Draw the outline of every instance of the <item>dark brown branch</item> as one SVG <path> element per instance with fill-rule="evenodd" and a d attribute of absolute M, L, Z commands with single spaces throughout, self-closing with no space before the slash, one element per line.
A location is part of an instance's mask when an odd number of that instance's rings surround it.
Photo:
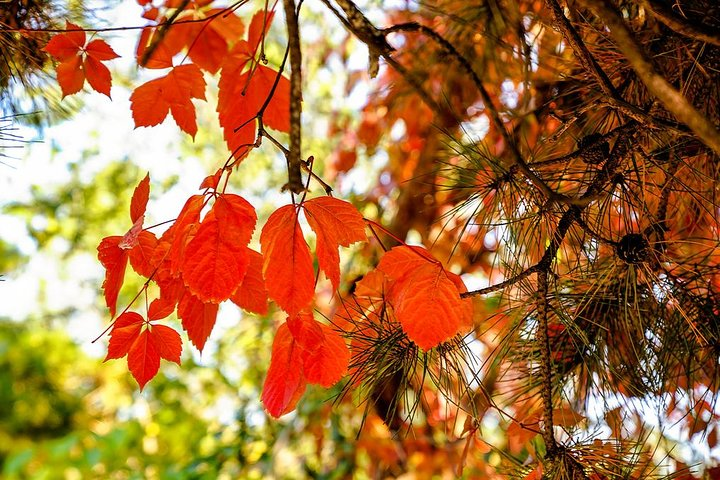
<path fill-rule="evenodd" d="M 650 92 L 662 102 L 663 106 L 679 120 L 687 125 L 703 142 L 720 155 L 720 133 L 708 119 L 693 107 L 691 103 L 661 75 L 656 70 L 633 35 L 624 22 L 619 13 L 606 2 L 601 0 L 579 0 L 587 7 L 592 10 L 605 25 L 609 28 L 611 36 L 638 76 Z"/>
<path fill-rule="evenodd" d="M 304 189 L 301 172 L 301 138 L 302 134 L 301 125 L 302 101 L 302 72 L 301 68 L 302 58 L 299 36 L 298 15 L 294 0 L 284 0 L 284 7 L 288 33 L 289 43 L 291 73 L 290 80 L 291 85 L 290 92 L 290 130 L 289 134 L 290 142 L 288 154 L 288 181 L 282 190 L 288 190 L 294 193 L 301 193 Z"/>
<path fill-rule="evenodd" d="M 557 450 L 557 442 L 554 436 L 553 405 L 552 397 L 553 391 L 553 374 L 551 350 L 548 333 L 548 271 L 539 271 L 537 275 L 538 283 L 537 313 L 538 319 L 538 326 L 536 336 L 536 340 L 540 349 L 540 372 L 542 379 L 543 421 L 542 436 L 545 443 L 548 458 L 552 458 L 555 454 Z"/>
<path fill-rule="evenodd" d="M 614 86 L 605 72 L 598 64 L 578 33 L 564 14 L 563 10 L 557 0 L 546 0 L 546 2 L 552 12 L 555 24 L 563 35 L 565 39 L 574 51 L 575 55 L 583 68 L 595 76 L 603 93 L 607 96 L 615 98 L 620 98 Z"/>
<path fill-rule="evenodd" d="M 145 50 L 139 62 L 138 62 L 140 66 L 145 66 L 147 62 L 164 38 L 169 30 L 173 25 L 173 23 L 188 4 L 190 0 L 183 0 L 166 22 L 163 23 L 156 31 L 156 36 L 151 43 Z"/>
<path fill-rule="evenodd" d="M 458 123 L 462 122 L 460 118 L 448 108 L 442 107 L 423 86 L 420 80 L 414 76 L 402 65 L 392 57 L 394 48 L 388 44 L 383 33 L 375 27 L 350 0 L 341 0 L 337 1 L 345 13 L 345 17 L 327 0 L 321 0 L 325 4 L 349 31 L 364 43 L 369 49 L 371 69 L 373 65 L 377 63 L 379 57 L 383 58 L 393 69 L 397 71 L 414 90 L 426 105 L 441 118 L 451 118 Z"/>
<path fill-rule="evenodd" d="M 661 22 L 674 31 L 686 37 L 699 41 L 705 42 L 716 46 L 720 46 L 720 31 L 704 24 L 695 22 L 689 22 L 683 18 L 677 15 L 669 8 L 660 2 L 653 0 L 640 0 L 641 5 L 647 9 Z"/>

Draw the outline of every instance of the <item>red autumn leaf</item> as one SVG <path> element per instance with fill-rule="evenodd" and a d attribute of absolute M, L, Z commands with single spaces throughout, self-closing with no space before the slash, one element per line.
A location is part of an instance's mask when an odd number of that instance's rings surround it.
<path fill-rule="evenodd" d="M 158 349 L 160 357 L 178 364 L 180 364 L 180 358 L 182 350 L 182 341 L 178 332 L 171 328 L 163 325 L 152 325 L 150 332 L 151 336 L 155 338 L 155 343 Z"/>
<path fill-rule="evenodd" d="M 108 308 L 110 309 L 111 317 L 115 316 L 118 295 L 123 283 L 125 271 L 128 259 L 128 252 L 118 246 L 123 237 L 119 236 L 111 236 L 103 238 L 97 249 L 98 251 L 98 259 L 106 270 L 105 278 L 102 287 Z"/>
<path fill-rule="evenodd" d="M 82 68 L 82 58 L 79 56 L 75 56 L 59 64 L 56 69 L 57 79 L 62 91 L 64 97 L 79 92 L 82 88 L 84 84 L 85 78 Z"/>
<path fill-rule="evenodd" d="M 85 44 L 86 38 L 86 33 L 80 29 L 80 27 L 70 22 L 66 22 L 66 32 L 54 35 L 43 50 L 59 60 L 64 61 L 78 55 L 78 52 L 82 49 Z"/>
<path fill-rule="evenodd" d="M 192 64 L 176 66 L 164 77 L 152 80 L 136 88 L 130 97 L 131 103 L 131 108 L 136 127 L 158 125 L 171 113 L 177 124 L 182 130 L 194 137 L 197 131 L 195 109 L 190 98 L 205 100 L 205 81 L 199 68 Z"/>
<path fill-rule="evenodd" d="M 268 294 L 284 311 L 293 316 L 311 304 L 314 292 L 314 273 L 311 255 L 298 221 L 296 208 L 292 204 L 277 209 L 268 219 L 261 233 L 260 240 L 263 257 L 263 275 Z"/>
<path fill-rule="evenodd" d="M 64 96 L 76 93 L 81 90 L 86 79 L 93 89 L 110 97 L 111 83 L 111 74 L 107 67 L 100 62 L 113 59 L 119 57 L 104 40 L 96 39 L 85 45 L 86 35 L 77 25 L 67 22 L 66 32 L 54 36 L 43 49 L 51 55 L 61 61 L 57 68 L 57 77 Z"/>
<path fill-rule="evenodd" d="M 138 383 L 141 391 L 149 380 L 153 378 L 158 372 L 160 363 L 160 353 L 154 337 L 150 333 L 148 329 L 141 332 L 130 348 L 127 359 L 129 370 Z"/>
<path fill-rule="evenodd" d="M 149 321 L 162 319 L 167 317 L 172 314 L 175 309 L 176 302 L 168 301 L 162 297 L 152 301 L 148 308 L 148 317 Z"/>
<path fill-rule="evenodd" d="M 96 91 L 110 97 L 112 82 L 111 74 L 108 68 L 99 61 L 88 55 L 83 62 L 83 70 L 85 77 L 92 88 Z"/>
<path fill-rule="evenodd" d="M 309 225 L 317 235 L 316 252 L 320 268 L 330 280 L 334 289 L 338 289 L 340 280 L 339 257 L 338 250 L 339 246 L 347 247 L 356 242 L 366 240 L 365 223 L 361 214 L 350 203 L 328 196 L 311 199 L 303 203 Z"/>
<path fill-rule="evenodd" d="M 138 236 L 136 245 L 129 250 L 129 258 L 131 266 L 135 272 L 144 277 L 149 278 L 155 270 L 155 266 L 152 261 L 154 253 L 158 243 L 157 237 L 152 233 L 148 231 L 141 231 Z"/>
<path fill-rule="evenodd" d="M 281 325 L 276 334 L 273 344 L 271 361 L 264 384 L 261 400 L 269 414 L 277 418 L 288 412 L 293 410 L 297 402 L 304 392 L 306 387 L 306 382 L 302 373 L 302 369 L 297 367 L 301 364 L 300 350 L 289 329 L 287 323 Z"/>
<path fill-rule="evenodd" d="M 155 48 L 163 47 L 167 52 L 164 56 L 172 56 L 187 48 L 187 54 L 194 64 L 214 75 L 220 67 L 223 60 L 228 53 L 229 43 L 233 43 L 241 37 L 245 28 L 239 17 L 226 9 L 215 8 L 207 10 L 201 9 L 189 9 L 178 16 L 167 29 L 159 44 Z M 144 42 L 153 41 L 148 34 Z M 142 51 L 146 48 L 143 44 Z"/>
<path fill-rule="evenodd" d="M 245 275 L 249 262 L 247 244 L 250 240 L 255 227 L 256 215 L 252 206 L 239 195 L 225 194 L 218 197 L 215 203 L 200 225 L 195 235 L 187 246 L 182 269 L 183 278 L 188 289 L 203 302 L 219 303 L 229 298 L 241 283 Z"/>
<path fill-rule="evenodd" d="M 457 287 L 449 277 L 440 263 L 432 258 L 429 253 L 416 247 L 399 246 L 385 253 L 377 269 L 383 272 L 392 280 L 389 295 L 389 299 L 397 318 L 408 337 L 425 351 L 432 348 L 456 335 L 463 323 L 463 317 L 466 313 L 466 305 L 461 298 Z"/>
<path fill-rule="evenodd" d="M 248 249 L 249 262 L 247 270 L 242 282 L 230 298 L 233 303 L 246 310 L 261 315 L 265 315 L 268 310 L 268 295 L 262 273 L 263 263 L 263 259 L 261 254 L 252 250 Z"/>
<path fill-rule="evenodd" d="M 124 357 L 129 352 L 132 345 L 139 335 L 144 322 L 142 316 L 135 312 L 126 312 L 117 317 L 110 334 L 110 339 L 108 347 L 108 352 L 105 361 L 112 359 L 118 359 Z"/>
<path fill-rule="evenodd" d="M 136 187 L 131 200 L 130 213 L 131 222 L 135 223 L 139 218 L 145 214 L 149 197 L 149 174 L 147 174 Z"/>
<path fill-rule="evenodd" d="M 170 51 L 165 42 L 161 42 L 155 46 L 148 58 L 142 64 L 145 52 L 149 45 L 153 40 L 156 31 L 154 27 L 146 27 L 141 31 L 136 52 L 137 61 L 138 65 L 151 69 L 163 69 L 172 67 L 172 57 L 176 52 Z"/>
<path fill-rule="evenodd" d="M 242 159 L 255 142 L 256 130 L 256 122 L 255 118 L 270 95 L 279 73 L 263 65 L 258 65 L 250 72 L 243 72 L 250 58 L 246 50 L 239 44 L 227 57 L 223 64 L 220 78 L 217 110 L 227 146 L 237 159 Z M 285 132 L 289 132 L 289 110 L 290 88 L 289 80 L 281 74 L 277 85 L 268 104 L 263 113 L 263 122 L 265 126 Z"/>
<path fill-rule="evenodd" d="M 201 352 L 215 324 L 218 310 L 218 305 L 214 303 L 205 303 L 201 301 L 196 297 L 188 292 L 186 292 L 179 301 L 178 308 L 178 316 L 182 321 L 182 326 L 188 334 L 189 339 L 196 347 Z"/>
<path fill-rule="evenodd" d="M 186 202 L 179 214 L 175 222 L 162 237 L 167 235 L 171 242 L 169 249 L 169 274 L 174 277 L 179 274 L 184 258 L 185 247 L 191 234 L 193 235 L 200 220 L 200 214 L 204 204 L 204 197 L 201 195 L 192 195 Z"/>
<path fill-rule="evenodd" d="M 258 47 L 266 35 L 270 27 L 274 17 L 274 11 L 267 11 L 263 9 L 256 12 L 253 16 L 248 31 L 248 43 L 251 47 L 253 53 L 256 52 Z"/>
<path fill-rule="evenodd" d="M 135 222 L 132 226 L 125 234 L 119 244 L 120 249 L 129 250 L 135 247 L 138 243 L 138 238 L 143 229 L 144 220 L 144 216 L 140 216 Z"/>
<path fill-rule="evenodd" d="M 206 189 L 210 189 L 215 190 L 217 187 L 220 179 L 225 168 L 219 168 L 214 175 L 208 176 L 204 179 L 199 187 L 200 190 Z"/>
<path fill-rule="evenodd" d="M 182 347 L 181 338 L 175 330 L 167 326 L 147 324 L 147 328 L 142 329 L 146 323 L 142 316 L 134 312 L 124 312 L 116 321 L 110 334 L 110 339 L 107 356 L 105 360 L 121 358 L 127 354 L 128 368 L 142 389 L 149 380 L 155 376 L 159 368 L 160 357 L 179 364 Z"/>
<path fill-rule="evenodd" d="M 346 374 L 350 356 L 350 352 L 344 341 L 337 332 L 330 327 L 316 321 L 311 313 L 303 312 L 296 316 L 288 318 L 287 324 L 301 351 L 302 367 L 304 376 L 307 382 L 317 384 L 327 388 L 338 382 Z"/>

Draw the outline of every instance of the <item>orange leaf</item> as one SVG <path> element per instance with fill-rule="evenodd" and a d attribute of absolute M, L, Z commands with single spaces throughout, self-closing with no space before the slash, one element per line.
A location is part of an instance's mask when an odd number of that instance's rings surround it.
<path fill-rule="evenodd" d="M 180 335 L 172 328 L 162 325 L 153 325 L 150 331 L 155 340 L 155 343 L 158 348 L 160 357 L 173 362 L 180 364 L 180 358 L 182 350 L 182 343 Z"/>
<path fill-rule="evenodd" d="M 251 47 L 253 52 L 256 52 L 258 47 L 263 40 L 269 29 L 274 17 L 274 11 L 267 11 L 263 9 L 256 12 L 251 20 L 248 32 L 248 42 Z"/>
<path fill-rule="evenodd" d="M 218 104 L 217 108 L 220 124 L 223 128 L 225 141 L 236 159 L 242 159 L 255 142 L 256 128 L 255 118 L 270 95 L 279 73 L 263 65 L 259 65 L 251 72 L 242 73 L 249 59 L 245 52 L 238 52 L 234 49 L 235 53 L 228 56 L 223 65 L 219 85 Z M 265 126 L 285 132 L 289 132 L 289 109 L 290 87 L 289 80 L 281 75 L 271 99 L 263 114 L 263 121 Z"/>
<path fill-rule="evenodd" d="M 169 250 L 170 268 L 170 273 L 173 277 L 180 273 L 180 268 L 184 259 L 184 253 L 188 238 L 196 225 L 200 220 L 200 214 L 204 204 L 204 197 L 201 195 L 192 195 L 186 202 L 173 225 L 166 233 L 171 240 L 171 245 Z"/>
<path fill-rule="evenodd" d="M 294 338 L 301 350 L 301 354 L 303 373 L 307 382 L 320 385 L 327 388 L 339 381 L 346 374 L 350 356 L 350 352 L 344 341 L 337 332 L 327 325 L 322 324 L 316 321 L 311 313 L 303 312 L 294 317 L 288 318 L 287 324 Z"/>
<path fill-rule="evenodd" d="M 214 175 L 208 176 L 204 179 L 199 187 L 200 190 L 205 189 L 210 189 L 215 190 L 217 187 L 220 179 L 224 170 L 223 168 L 219 168 Z"/>
<path fill-rule="evenodd" d="M 166 42 L 161 42 L 155 46 L 150 56 L 145 62 L 145 64 L 141 65 L 142 59 L 149 44 L 153 39 L 155 32 L 155 28 L 151 27 L 147 27 L 142 30 L 140 35 L 136 51 L 137 63 L 145 68 L 154 69 L 163 69 L 172 67 L 172 57 L 177 51 L 173 52 L 168 49 Z"/>
<path fill-rule="evenodd" d="M 84 50 L 89 58 L 91 58 L 97 61 L 105 61 L 119 58 L 119 56 L 104 40 L 96 39 L 91 41 L 85 46 Z"/>
<path fill-rule="evenodd" d="M 107 355 L 104 361 L 111 359 L 118 359 L 123 357 L 129 352 L 132 345 L 139 335 L 144 322 L 143 317 L 135 312 L 126 312 L 117 317 L 110 334 L 110 338 Z"/>
<path fill-rule="evenodd" d="M 147 174 L 136 187 L 131 200 L 130 213 L 131 222 L 135 223 L 139 218 L 145 214 L 149 197 L 149 174 Z"/>
<path fill-rule="evenodd" d="M 74 56 L 59 64 L 57 68 L 57 79 L 63 93 L 63 97 L 79 92 L 84 85 L 85 77 L 82 67 L 82 58 L 79 56 Z"/>
<path fill-rule="evenodd" d="M 130 263 L 134 271 L 140 275 L 149 278 L 155 269 L 155 267 L 152 262 L 154 252 L 157 246 L 158 241 L 155 235 L 148 231 L 141 231 L 137 238 L 137 243 L 133 248 L 129 250 L 129 257 Z"/>
<path fill-rule="evenodd" d="M 252 250 L 248 249 L 249 262 L 247 271 L 241 284 L 229 299 L 240 307 L 248 311 L 262 315 L 266 314 L 268 310 L 268 295 L 262 274 L 263 259 L 261 254 Z"/>
<path fill-rule="evenodd" d="M 268 294 L 284 311 L 293 316 L 303 309 L 309 306 L 312 301 L 314 292 L 314 273 L 311 255 L 298 221 L 296 209 L 292 204 L 277 209 L 268 219 L 261 233 L 260 240 L 263 257 L 263 275 Z"/>
<path fill-rule="evenodd" d="M 300 350 L 289 329 L 287 323 L 283 323 L 277 331 L 273 344 L 271 361 L 264 384 L 261 399 L 268 413 L 276 418 L 294 409 L 297 402 L 304 392 L 306 387 L 306 382 L 302 373 L 302 369 L 297 367 L 301 364 Z"/>
<path fill-rule="evenodd" d="M 229 298 L 243 280 L 249 263 L 247 244 L 250 240 L 255 226 L 256 215 L 252 206 L 239 195 L 225 194 L 218 197 L 212 208 L 200 225 L 194 237 L 188 244 L 182 268 L 183 279 L 191 292 L 204 302 L 219 303 Z"/>
<path fill-rule="evenodd" d="M 68 22 L 66 27 L 68 31 L 54 36 L 43 49 L 54 57 L 61 61 L 57 68 L 57 78 L 64 96 L 76 93 L 82 89 L 86 78 L 93 89 L 110 97 L 111 81 L 110 70 L 100 62 L 119 57 L 105 41 L 98 39 L 93 40 L 85 46 L 86 34 L 78 26 Z"/>
<path fill-rule="evenodd" d="M 378 266 L 378 270 L 384 272 L 392 281 L 389 294 L 389 299 L 398 320 L 409 338 L 425 351 L 432 348 L 456 335 L 463 323 L 463 317 L 467 315 L 467 306 L 460 297 L 457 286 L 448 276 L 440 263 L 432 258 L 428 251 L 415 247 L 402 246 L 394 248 L 385 254 Z"/>
<path fill-rule="evenodd" d="M 89 56 L 85 58 L 83 65 L 83 70 L 86 78 L 91 87 L 96 91 L 110 97 L 110 93 L 112 84 L 111 74 L 108 68 L 99 61 Z"/>
<path fill-rule="evenodd" d="M 123 237 L 119 236 L 111 236 L 103 238 L 97 249 L 98 251 L 98 259 L 106 270 L 105 278 L 102 286 L 107 305 L 110 310 L 111 318 L 115 316 L 118 295 L 123 283 L 125 271 L 128 259 L 128 255 L 127 251 L 120 248 L 119 245 Z"/>
<path fill-rule="evenodd" d="M 156 299 L 152 301 L 148 309 L 148 320 L 157 320 L 165 318 L 171 314 L 172 314 L 175 309 L 176 302 L 167 301 L 167 299 L 162 298 L 162 293 L 160 298 Z"/>
<path fill-rule="evenodd" d="M 204 303 L 187 291 L 180 300 L 178 306 L 178 317 L 181 318 L 183 327 L 186 331 L 191 342 L 202 352 L 205 344 L 215 324 L 218 310 L 218 305 L 213 303 Z"/>
<path fill-rule="evenodd" d="M 194 138 L 197 128 L 195 110 L 190 98 L 205 99 L 205 81 L 199 68 L 192 64 L 176 66 L 164 77 L 152 80 L 136 88 L 130 98 L 131 102 L 131 108 L 136 127 L 145 126 L 152 126 L 160 124 L 170 112 L 180 128 Z"/>
<path fill-rule="evenodd" d="M 80 29 L 80 27 L 70 22 L 66 22 L 66 32 L 55 35 L 42 50 L 48 53 L 59 60 L 64 61 L 78 55 L 80 51 L 85 44 L 86 38 L 86 33 Z"/>
<path fill-rule="evenodd" d="M 317 235 L 316 252 L 320 268 L 330 280 L 335 290 L 339 288 L 340 276 L 338 246 L 347 247 L 353 243 L 366 240 L 365 223 L 361 214 L 350 203 L 328 196 L 311 199 L 303 203 L 309 225 Z"/>
<path fill-rule="evenodd" d="M 569 407 L 562 407 L 553 409 L 553 416 L 554 424 L 561 427 L 566 428 L 571 428 L 584 421 L 587 418 Z"/>
<path fill-rule="evenodd" d="M 131 373 L 138 383 L 141 391 L 149 380 L 153 378 L 158 372 L 160 363 L 160 355 L 158 346 L 155 337 L 151 335 L 149 329 L 142 331 L 131 347 L 128 353 L 128 366 Z"/>

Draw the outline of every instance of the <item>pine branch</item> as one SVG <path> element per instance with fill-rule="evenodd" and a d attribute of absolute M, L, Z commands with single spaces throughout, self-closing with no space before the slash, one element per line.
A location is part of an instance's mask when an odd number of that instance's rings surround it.
<path fill-rule="evenodd" d="M 598 0 L 579 0 L 583 5 L 592 10 L 609 29 L 610 35 L 629 62 L 635 72 L 651 93 L 659 99 L 665 108 L 679 120 L 684 123 L 709 147 L 720 155 L 720 131 L 701 113 L 676 89 L 661 75 L 657 71 L 638 42 L 621 17 L 619 13 L 606 2 Z"/>

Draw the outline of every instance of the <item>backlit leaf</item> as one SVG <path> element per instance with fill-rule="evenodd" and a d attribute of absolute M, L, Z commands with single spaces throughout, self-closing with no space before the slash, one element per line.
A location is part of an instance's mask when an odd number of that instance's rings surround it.
<path fill-rule="evenodd" d="M 218 305 L 214 303 L 205 303 L 201 301 L 196 297 L 188 292 L 186 292 L 179 301 L 178 308 L 178 316 L 182 321 L 182 325 L 192 343 L 202 352 L 205 344 L 213 328 L 216 321 L 218 309 Z"/>
<path fill-rule="evenodd" d="M 261 315 L 265 315 L 268 310 L 268 295 L 262 273 L 263 263 L 263 259 L 261 254 L 252 250 L 248 249 L 249 264 L 245 275 L 241 284 L 229 299 L 234 303 L 245 310 Z"/>
<path fill-rule="evenodd" d="M 153 325 L 151 329 L 150 333 L 154 338 L 160 357 L 173 362 L 180 364 L 180 358 L 182 350 L 182 341 L 180 335 L 172 328 L 162 325 Z"/>
<path fill-rule="evenodd" d="M 144 322 L 143 317 L 135 312 L 126 312 L 117 317 L 110 334 L 110 339 L 108 347 L 108 352 L 105 360 L 121 358 L 128 354 L 132 345 L 139 335 Z"/>
<path fill-rule="evenodd" d="M 98 247 L 98 259 L 106 270 L 105 278 L 102 287 L 107 305 L 110 311 L 111 317 L 115 316 L 118 295 L 123 283 L 125 271 L 128 259 L 128 252 L 118 246 L 123 237 L 119 236 L 111 236 L 103 239 Z"/>
<path fill-rule="evenodd" d="M 296 209 L 292 204 L 277 209 L 268 219 L 261 233 L 260 240 L 263 258 L 263 275 L 268 294 L 285 312 L 292 316 L 311 304 L 314 292 L 314 273 L 311 255 L 298 221 Z"/>
<path fill-rule="evenodd" d="M 356 242 L 366 240 L 365 223 L 361 215 L 354 206 L 347 202 L 327 196 L 312 199 L 303 203 L 309 225 L 317 235 L 316 252 L 320 268 L 330 280 L 335 290 L 339 287 L 340 276 L 338 246 L 348 246 Z"/>
<path fill-rule="evenodd" d="M 441 264 L 426 251 L 417 247 L 400 246 L 392 249 L 383 256 L 377 268 L 388 276 L 391 281 L 389 300 L 394 309 L 396 317 L 409 338 L 425 351 L 455 336 L 463 324 L 467 323 L 468 305 L 460 296 L 457 286 L 448 276 Z"/>
<path fill-rule="evenodd" d="M 156 340 L 150 333 L 148 329 L 142 331 L 131 347 L 128 353 L 128 366 L 130 371 L 142 390 L 149 380 L 153 378 L 158 372 L 160 364 L 160 355 Z"/>
<path fill-rule="evenodd" d="M 139 218 L 145 214 L 149 197 L 149 187 L 150 183 L 149 174 L 147 174 L 136 187 L 131 200 L 130 213 L 131 222 L 135 223 Z"/>
<path fill-rule="evenodd" d="M 205 99 L 205 81 L 199 68 L 192 64 L 188 64 L 175 67 L 164 77 L 152 80 L 136 88 L 130 97 L 131 103 L 131 108 L 136 127 L 159 125 L 170 112 L 179 127 L 194 138 L 197 131 L 195 109 L 190 98 Z"/>
<path fill-rule="evenodd" d="M 153 255 L 158 243 L 156 236 L 152 232 L 146 231 L 141 231 L 137 238 L 137 243 L 133 248 L 129 250 L 129 257 L 130 263 L 134 271 L 140 275 L 149 278 L 156 269 L 152 262 Z"/>
<path fill-rule="evenodd" d="M 183 278 L 189 290 L 203 302 L 219 303 L 229 298 L 243 280 L 249 263 L 247 244 L 250 240 L 256 221 L 256 215 L 252 206 L 240 196 L 228 194 L 217 197 L 215 204 L 200 225 L 195 235 L 188 244 L 182 268 Z"/>
<path fill-rule="evenodd" d="M 304 392 L 306 387 L 306 382 L 303 376 L 302 369 L 297 367 L 301 364 L 300 350 L 289 329 L 287 323 L 283 323 L 277 331 L 273 344 L 270 366 L 264 383 L 261 400 L 269 414 L 277 418 L 288 412 L 293 410 L 297 402 Z"/>
<path fill-rule="evenodd" d="M 293 336 L 301 350 L 301 354 L 303 373 L 307 382 L 317 384 L 327 388 L 338 382 L 347 371 L 350 355 L 350 351 L 341 336 L 329 326 L 316 321 L 311 313 L 303 312 L 294 317 L 288 318 L 287 324 Z"/>
<path fill-rule="evenodd" d="M 82 58 L 79 56 L 75 56 L 59 64 L 56 71 L 57 73 L 57 79 L 62 91 L 64 97 L 79 92 L 84 85 L 85 77 L 82 67 Z"/>
<path fill-rule="evenodd" d="M 66 32 L 54 35 L 43 50 L 59 60 L 64 61 L 72 57 L 77 56 L 80 51 L 85 44 L 86 38 L 86 33 L 80 29 L 80 27 L 70 22 L 66 22 Z"/>

